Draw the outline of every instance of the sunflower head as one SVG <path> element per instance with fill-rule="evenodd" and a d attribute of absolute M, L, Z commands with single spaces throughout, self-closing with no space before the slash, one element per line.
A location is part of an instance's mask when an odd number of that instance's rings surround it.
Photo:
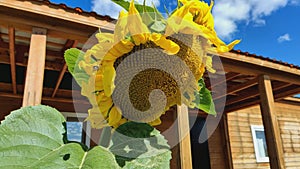
<path fill-rule="evenodd" d="M 177 9 L 173 13 L 169 18 L 152 21 L 144 20 L 152 16 L 157 18 L 157 14 L 141 14 L 136 8 L 133 0 L 132 0 L 129 6 L 128 12 L 121 11 L 113 33 L 99 33 L 95 35 L 98 41 L 93 47 L 86 51 L 84 58 L 79 64 L 79 67 L 87 73 L 89 77 L 88 81 L 82 83 L 82 94 L 88 98 L 93 107 L 89 111 L 89 117 L 86 119 L 91 121 L 94 128 L 100 128 L 104 126 L 111 126 L 116 127 L 129 120 L 148 123 L 152 125 L 156 125 L 160 124 L 160 116 L 172 106 L 183 103 L 194 108 L 195 95 L 200 89 L 197 82 L 201 79 L 205 70 L 214 72 L 211 61 L 211 57 L 207 55 L 207 51 L 212 49 L 219 52 L 225 52 L 231 49 L 239 41 L 235 41 L 228 46 L 219 39 L 216 34 L 214 29 L 213 18 L 211 12 L 212 2 L 210 6 L 204 2 L 193 0 L 178 0 L 182 5 Z M 165 29 L 156 29 L 160 27 Z"/>

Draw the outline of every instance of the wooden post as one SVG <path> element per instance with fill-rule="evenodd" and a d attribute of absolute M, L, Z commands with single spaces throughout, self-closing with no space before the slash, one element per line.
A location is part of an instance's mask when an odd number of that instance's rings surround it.
<path fill-rule="evenodd" d="M 233 166 L 232 155 L 230 141 L 228 127 L 228 121 L 227 114 L 223 114 L 223 116 L 220 122 L 220 128 L 222 133 L 223 141 L 224 145 L 223 146 L 224 148 L 226 161 L 225 161 L 227 166 L 225 167 L 228 169 L 233 169 Z"/>
<path fill-rule="evenodd" d="M 259 78 L 259 83 L 260 101 L 260 105 L 262 116 L 263 124 L 264 124 L 267 146 L 271 169 L 281 169 L 285 168 L 284 165 L 282 142 L 280 135 L 280 131 L 278 122 L 275 109 L 274 106 L 274 100 L 272 88 L 271 83 L 271 81 L 269 77 L 265 75 L 261 75 Z"/>
<path fill-rule="evenodd" d="M 33 32 L 31 36 L 28 64 L 27 68 L 25 86 L 24 91 L 23 102 L 22 106 L 24 107 L 27 106 L 31 106 L 41 104 L 43 85 L 44 72 L 46 53 L 46 31 L 45 29 L 37 28 L 33 28 Z"/>
<path fill-rule="evenodd" d="M 192 159 L 191 152 L 190 133 L 189 120 L 188 109 L 186 105 L 180 105 L 182 106 L 177 106 L 178 129 L 179 139 L 181 139 L 179 144 L 180 150 L 181 168 L 182 169 L 192 169 Z"/>

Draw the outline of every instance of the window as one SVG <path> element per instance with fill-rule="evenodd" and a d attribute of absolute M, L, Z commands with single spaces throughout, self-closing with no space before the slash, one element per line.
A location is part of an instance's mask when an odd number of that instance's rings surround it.
<path fill-rule="evenodd" d="M 88 114 L 80 113 L 72 113 L 64 112 L 62 113 L 66 120 L 67 133 L 67 137 L 69 141 L 73 141 L 80 142 L 90 147 L 90 144 L 91 128 L 90 124 L 91 123 L 83 121 L 86 119 L 87 115 Z"/>
<path fill-rule="evenodd" d="M 266 140 L 264 131 L 264 127 L 263 126 L 251 125 L 251 128 L 253 140 L 255 152 L 257 162 L 269 162 L 269 158 L 268 156 Z"/>

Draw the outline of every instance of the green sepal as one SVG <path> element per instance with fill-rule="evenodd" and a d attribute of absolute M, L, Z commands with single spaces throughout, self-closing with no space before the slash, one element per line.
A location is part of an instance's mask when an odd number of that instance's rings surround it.
<path fill-rule="evenodd" d="M 66 63 L 68 67 L 69 72 L 71 73 L 73 77 L 80 87 L 82 86 L 82 82 L 88 82 L 89 76 L 83 69 L 80 69 L 78 65 L 80 61 L 81 61 L 84 59 L 84 55 L 85 53 L 80 50 L 76 48 L 72 48 L 65 51 L 64 56 Z"/>
<path fill-rule="evenodd" d="M 200 86 L 200 91 L 195 93 L 195 98 L 196 98 L 193 102 L 195 103 L 196 107 L 197 108 L 207 113 L 212 115 L 216 115 L 215 105 L 212 98 L 211 91 L 206 88 L 203 78 L 198 81 L 199 88 Z"/>

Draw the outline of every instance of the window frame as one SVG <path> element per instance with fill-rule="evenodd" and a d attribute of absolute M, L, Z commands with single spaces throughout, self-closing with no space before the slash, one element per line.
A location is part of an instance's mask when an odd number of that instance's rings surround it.
<path fill-rule="evenodd" d="M 90 148 L 91 140 L 90 141 L 91 135 L 91 125 L 89 121 L 88 121 L 85 122 L 79 119 L 86 119 L 88 116 L 88 114 L 84 113 L 67 112 L 66 112 L 62 112 L 62 114 L 66 120 L 66 123 L 68 118 L 77 118 L 79 122 L 82 122 L 87 124 L 85 125 L 83 123 L 83 129 L 85 132 L 85 137 L 84 144 L 88 147 Z M 85 127 L 85 130 L 84 128 Z"/>
<path fill-rule="evenodd" d="M 261 157 L 259 153 L 259 149 L 257 141 L 256 131 L 263 131 L 265 133 L 264 126 L 262 125 L 251 125 L 251 130 L 253 141 L 255 154 L 257 163 L 262 163 L 269 162 L 269 157 Z M 267 137 L 265 135 L 263 136 Z"/>

